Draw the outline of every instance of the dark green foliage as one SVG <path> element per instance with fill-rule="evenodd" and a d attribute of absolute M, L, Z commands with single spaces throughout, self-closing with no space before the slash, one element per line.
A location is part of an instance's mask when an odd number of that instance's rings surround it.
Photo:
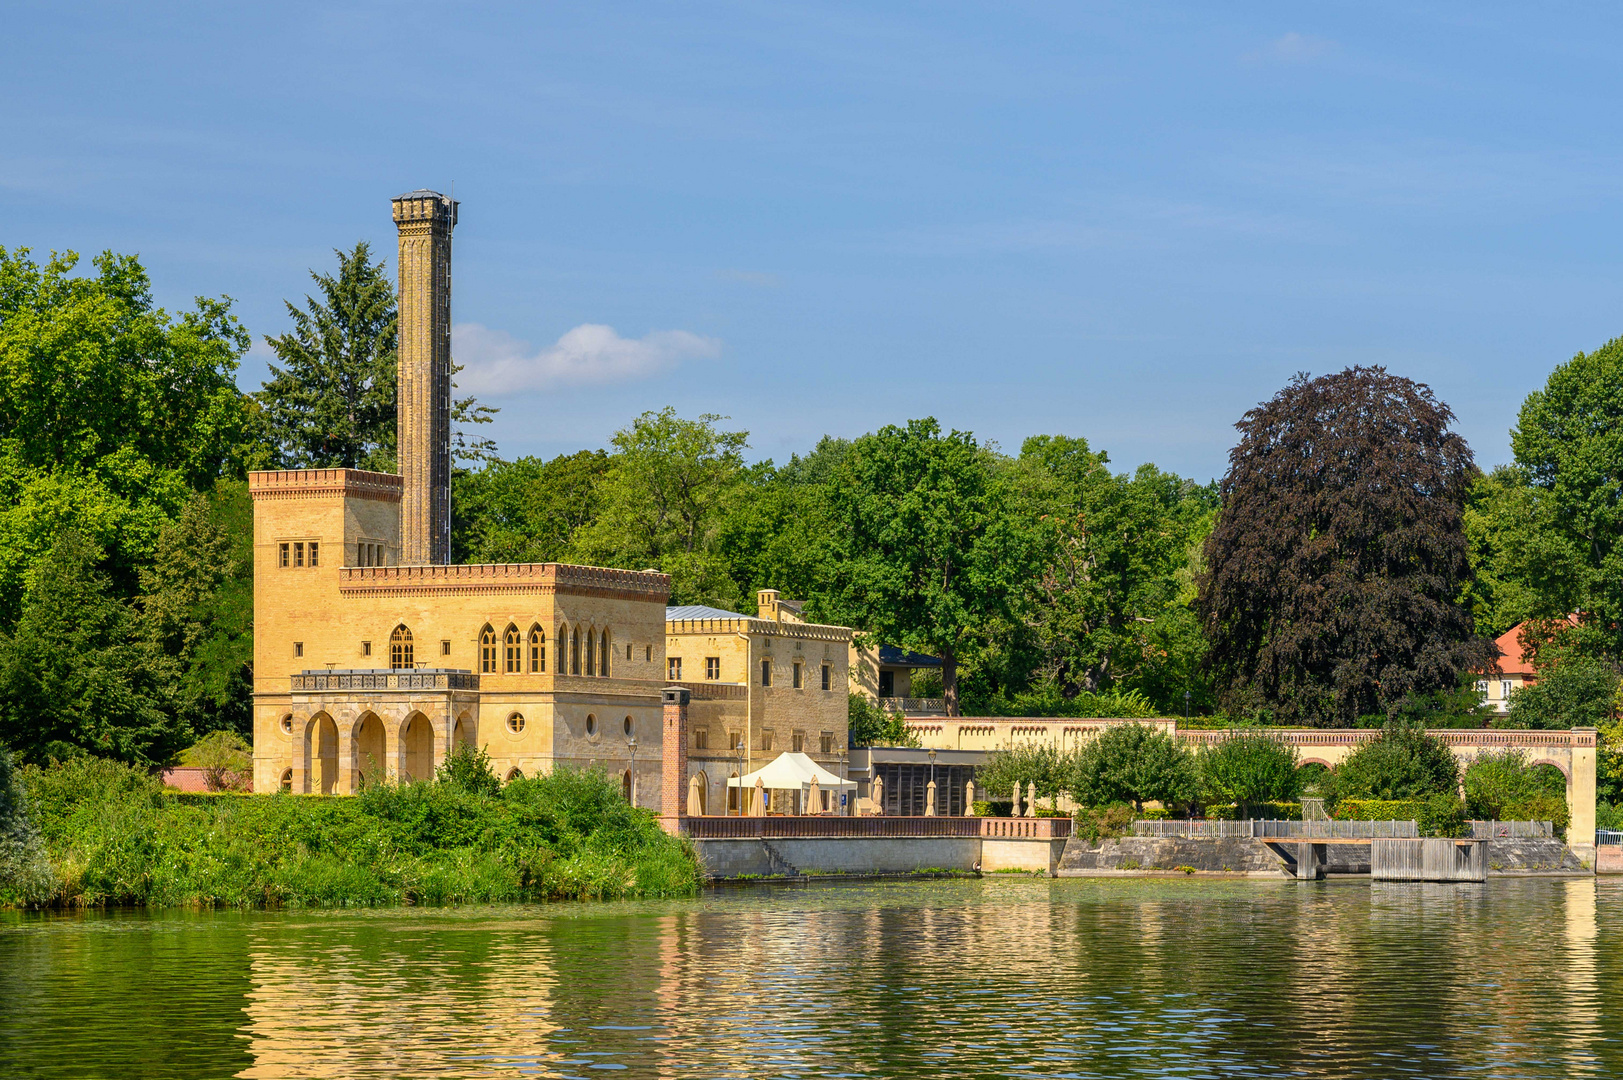
<path fill-rule="evenodd" d="M 1202 797 L 1211 803 L 1233 803 L 1240 807 L 1243 816 L 1265 816 L 1251 813 L 1265 803 L 1286 803 L 1295 801 L 1300 793 L 1301 778 L 1298 772 L 1296 747 L 1276 734 L 1257 730 L 1233 729 L 1223 741 L 1204 748 L 1197 757 Z"/>
<path fill-rule="evenodd" d="M 1454 837 L 1468 835 L 1470 831 L 1464 803 L 1454 791 L 1438 791 L 1424 796 L 1391 800 L 1369 799 L 1344 799 L 1336 805 L 1332 816 L 1338 820 L 1379 821 L 1416 821 L 1420 835 L 1432 837 Z"/>
<path fill-rule="evenodd" d="M 1067 786 L 1074 800 L 1083 805 L 1097 807 L 1120 802 L 1129 802 L 1140 813 L 1146 801 L 1158 801 L 1169 807 L 1194 801 L 1199 788 L 1194 758 L 1184 746 L 1167 733 L 1149 725 L 1133 723 L 1111 726 L 1084 744 L 1072 757 L 1071 779 Z"/>
<path fill-rule="evenodd" d="M 191 741 L 189 728 L 166 705 L 176 672 L 174 664 L 143 637 L 135 610 L 112 594 L 111 583 L 99 567 L 103 553 L 76 532 L 65 532 L 31 574 L 21 616 L 11 634 L 0 638 L 0 736 L 26 760 L 37 762 L 75 750 L 137 763 L 163 762 Z"/>
<path fill-rule="evenodd" d="M 510 463 L 492 459 L 480 470 L 457 474 L 453 494 L 453 548 L 456 561 L 475 563 L 511 563 L 569 561 L 577 532 L 594 523 L 602 500 L 599 488 L 612 460 L 604 450 L 585 451 L 558 456 L 547 462 L 529 456 Z"/>
<path fill-rule="evenodd" d="M 436 781 L 473 795 L 494 796 L 501 791 L 501 783 L 494 772 L 489 755 L 484 748 L 458 742 L 436 771 Z"/>
<path fill-rule="evenodd" d="M 335 251 L 340 265 L 337 276 L 310 271 L 322 298 L 306 297 L 303 310 L 290 302 L 285 305 L 294 329 L 265 340 L 283 366 L 270 365 L 272 376 L 257 395 L 264 435 L 278 468 L 341 467 L 392 470 L 395 452 L 397 315 L 394 291 L 382 262 L 371 264 L 369 244 L 360 240 L 351 252 Z"/>
<path fill-rule="evenodd" d="M 1466 768 L 1463 778 L 1467 811 L 1472 818 L 1487 820 L 1552 820 L 1562 829 L 1569 823 L 1569 815 L 1565 800 L 1565 779 L 1557 769 L 1550 765 L 1531 766 L 1525 751 L 1511 749 L 1500 754 L 1481 754 Z"/>
<path fill-rule="evenodd" d="M 1374 739 L 1359 746 L 1334 770 L 1327 795 L 1333 801 L 1356 799 L 1402 800 L 1428 797 L 1434 794 L 1457 792 L 1458 764 L 1449 746 L 1420 727 L 1394 722 L 1385 727 Z"/>
<path fill-rule="evenodd" d="M 1611 663 L 1570 653 L 1544 668 L 1535 684 L 1512 691 L 1509 714 L 1495 726 L 1529 729 L 1567 729 L 1575 727 L 1604 727 L 1613 715 L 1620 679 Z"/>
<path fill-rule="evenodd" d="M 1454 689 L 1411 694 L 1393 707 L 1390 716 L 1379 714 L 1359 718 L 1359 727 L 1382 727 L 1389 719 L 1429 728 L 1480 728 L 1488 726 L 1499 714 L 1490 706 L 1484 703 L 1481 692 L 1476 688 L 1477 676 L 1468 672 Z"/>
<path fill-rule="evenodd" d="M 1016 592 L 1027 577 L 1028 547 L 1009 520 L 1006 490 L 994 474 L 991 457 L 967 432 L 942 433 L 935 419 L 911 420 L 905 428 L 890 426 L 856 440 L 840 460 L 827 487 L 828 530 L 823 605 L 834 616 L 872 635 L 876 641 L 924 651 L 941 658 L 944 697 L 949 715 L 959 715 L 957 663 L 975 630 L 987 621 L 1011 617 Z"/>
<path fill-rule="evenodd" d="M 919 745 L 919 738 L 907 728 L 904 717 L 900 713 L 890 712 L 873 703 L 863 694 L 852 692 L 849 696 L 848 736 L 851 747 L 882 746 L 915 747 Z"/>
<path fill-rule="evenodd" d="M 699 869 L 690 845 L 665 834 L 651 815 L 627 804 L 615 783 L 599 773 L 561 769 L 548 776 L 514 781 L 495 793 L 475 793 L 459 782 L 376 784 L 354 798 L 271 795 L 185 795 L 165 791 L 144 772 L 111 762 L 81 759 L 54 767 L 25 769 L 24 776 L 54 869 L 54 905 L 330 906 L 690 895 L 697 887 Z M 20 902 L 16 892 L 0 890 L 0 901 Z"/>
<path fill-rule="evenodd" d="M 178 724 L 197 735 L 221 729 L 251 735 L 253 594 L 252 508 L 244 482 L 222 480 L 211 493 L 193 495 L 177 519 L 160 530 L 156 559 L 141 574 L 142 635 L 168 660 L 175 674 L 169 700 Z"/>
<path fill-rule="evenodd" d="M 1074 833 L 1090 844 L 1096 844 L 1105 839 L 1114 839 L 1126 835 L 1131 828 L 1135 815 L 1135 808 L 1125 803 L 1117 803 L 1106 806 L 1080 808 L 1074 816 Z"/>
<path fill-rule="evenodd" d="M 1201 612 L 1210 646 L 1208 665 L 1222 687 L 1231 713 L 1263 706 L 1290 722 L 1351 727 L 1361 715 L 1388 712 L 1408 695 L 1456 688 L 1461 674 L 1486 665 L 1492 643 L 1475 635 L 1471 612 L 1458 601 L 1473 579 L 1461 515 L 1476 469 L 1465 440 L 1448 428 L 1454 415 L 1424 387 L 1376 368 L 1357 368 L 1314 380 L 1301 375 L 1271 400 L 1245 414 L 1222 486 L 1222 511 L 1205 549 L 1207 568 L 1200 585 Z"/>
<path fill-rule="evenodd" d="M 1208 804 L 1204 808 L 1204 813 L 1207 818 L 1215 820 L 1247 820 L 1251 819 L 1284 820 L 1301 820 L 1303 815 L 1302 803 L 1294 801 L 1285 802 L 1261 801 L 1243 805 L 1235 803 Z"/>
<path fill-rule="evenodd" d="M 1068 698 L 1055 683 L 1044 683 L 1032 689 L 1007 698 L 1000 693 L 988 699 L 972 699 L 973 716 L 1010 716 L 1153 719 L 1162 714 L 1143 693 L 1135 690 L 1123 690 L 1119 687 L 1100 693 L 1081 691 Z"/>

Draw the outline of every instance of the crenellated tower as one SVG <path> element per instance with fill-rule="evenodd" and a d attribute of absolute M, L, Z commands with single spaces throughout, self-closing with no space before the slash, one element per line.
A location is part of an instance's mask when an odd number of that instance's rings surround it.
<path fill-rule="evenodd" d="M 398 233 L 398 291 L 397 468 L 403 479 L 400 532 L 401 562 L 406 565 L 447 564 L 450 560 L 451 411 L 451 241 L 459 203 L 437 192 L 422 189 L 395 197 L 391 202 Z"/>

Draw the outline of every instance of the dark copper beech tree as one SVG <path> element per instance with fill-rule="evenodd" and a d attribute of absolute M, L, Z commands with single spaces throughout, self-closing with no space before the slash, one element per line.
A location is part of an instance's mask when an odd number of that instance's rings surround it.
<path fill-rule="evenodd" d="M 1463 674 L 1491 661 L 1493 644 L 1474 634 L 1471 613 L 1458 601 L 1472 574 L 1461 520 L 1468 489 L 1477 469 L 1466 441 L 1448 428 L 1454 415 L 1427 387 L 1375 367 L 1356 367 L 1315 379 L 1300 374 L 1271 400 L 1248 412 L 1236 426 L 1242 435 L 1222 484 L 1218 522 L 1205 547 L 1207 569 L 1199 583 L 1199 603 L 1209 648 L 1206 662 L 1231 713 L 1266 709 L 1282 722 L 1351 727 L 1362 716 L 1389 713 L 1409 694 L 1456 689 Z"/>

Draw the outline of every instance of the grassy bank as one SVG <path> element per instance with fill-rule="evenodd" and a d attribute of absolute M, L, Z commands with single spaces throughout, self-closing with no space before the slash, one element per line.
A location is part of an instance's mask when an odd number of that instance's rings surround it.
<path fill-rule="evenodd" d="M 277 795 L 196 795 L 168 791 L 139 770 L 105 761 L 83 760 L 52 767 L 19 769 L 29 816 L 43 838 L 51 880 L 26 897 L 18 885 L 0 886 L 0 904 L 41 903 L 59 907 L 115 905 L 264 907 L 435 904 L 689 895 L 701 880 L 691 845 L 666 835 L 648 812 L 629 807 L 616 786 L 599 773 L 566 770 L 497 787 L 493 777 L 466 785 L 444 776 L 436 782 L 373 786 L 354 798 Z"/>

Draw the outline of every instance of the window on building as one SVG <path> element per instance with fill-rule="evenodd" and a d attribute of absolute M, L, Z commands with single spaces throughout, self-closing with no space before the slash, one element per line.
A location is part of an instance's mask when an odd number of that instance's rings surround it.
<path fill-rule="evenodd" d="M 580 641 L 579 627 L 570 631 L 570 674 L 579 676 L 581 672 Z"/>
<path fill-rule="evenodd" d="M 291 714 L 285 714 L 280 721 L 280 728 L 284 734 L 291 734 L 293 727 L 293 718 Z"/>
<path fill-rule="evenodd" d="M 693 733 L 693 749 L 704 750 L 708 748 L 707 729 L 695 729 Z"/>
<path fill-rule="evenodd" d="M 791 737 L 791 748 L 794 753 L 804 753 L 804 734 L 800 732 L 794 732 Z"/>
<path fill-rule="evenodd" d="M 819 744 L 820 754 L 828 755 L 833 753 L 833 733 L 826 731 L 820 734 Z"/>
<path fill-rule="evenodd" d="M 280 787 L 283 792 L 291 792 L 292 788 L 292 768 L 283 770 L 280 779 Z"/>
<path fill-rule="evenodd" d="M 588 714 L 586 721 L 586 729 L 588 736 L 595 736 L 597 729 L 597 722 L 594 714 Z"/>
<path fill-rule="evenodd" d="M 645 648 L 645 662 L 651 662 L 651 645 L 647 645 Z"/>
<path fill-rule="evenodd" d="M 523 647 L 522 636 L 516 625 L 510 624 L 504 632 L 503 649 L 504 669 L 505 673 L 520 673 L 523 669 Z"/>
<path fill-rule="evenodd" d="M 315 567 L 319 565 L 319 543 L 315 541 L 311 541 L 308 545 L 308 557 L 309 559 L 308 566 Z"/>
<path fill-rule="evenodd" d="M 632 736 L 634 728 L 633 718 L 627 715 L 623 721 L 623 732 L 628 738 Z"/>
<path fill-rule="evenodd" d="M 361 655 L 364 657 L 370 657 L 372 653 L 371 641 L 363 641 L 361 644 Z"/>
<path fill-rule="evenodd" d="M 707 657 L 705 661 L 705 678 L 708 680 L 720 680 L 720 674 L 721 662 L 719 657 Z"/>
<path fill-rule="evenodd" d="M 611 653 L 608 631 L 604 630 L 601 632 L 599 653 L 600 659 L 600 677 L 610 677 L 611 671 L 610 657 Z"/>
<path fill-rule="evenodd" d="M 302 641 L 294 642 L 294 658 L 302 658 L 304 654 L 304 650 Z"/>
<path fill-rule="evenodd" d="M 761 680 L 760 685 L 764 687 L 770 687 L 772 684 L 771 678 L 772 672 L 772 663 L 770 659 L 765 659 L 761 661 Z"/>
<path fill-rule="evenodd" d="M 282 568 L 287 568 L 290 564 L 290 544 L 286 542 L 279 543 L 278 566 Z"/>
<path fill-rule="evenodd" d="M 761 750 L 768 752 L 772 750 L 773 738 L 773 733 L 768 730 L 763 730 L 761 737 Z"/>
<path fill-rule="evenodd" d="M 522 714 L 516 713 L 512 713 L 508 718 L 506 723 L 507 729 L 510 733 L 517 734 L 521 733 L 524 729 L 525 725 L 525 719 Z"/>
<path fill-rule="evenodd" d="M 546 652 L 545 645 L 546 641 L 544 631 L 537 625 L 533 625 L 529 633 L 529 672 L 534 673 L 543 673 L 546 669 Z"/>
<path fill-rule="evenodd" d="M 293 542 L 294 568 L 304 567 L 304 558 L 305 546 L 303 542 Z"/>
<path fill-rule="evenodd" d="M 679 657 L 668 657 L 667 660 L 668 681 L 676 682 L 681 680 L 682 676 L 682 659 Z"/>
<path fill-rule="evenodd" d="M 1477 692 L 1485 702 L 1489 693 L 1489 684 L 1488 680 L 1479 680 L 1476 685 Z"/>
<path fill-rule="evenodd" d="M 803 688 L 803 674 L 802 676 L 803 664 L 797 660 L 792 666 L 792 682 L 793 688 L 798 689 Z"/>
<path fill-rule="evenodd" d="M 626 661 L 629 662 L 632 660 L 632 645 L 628 643 L 625 650 L 626 654 Z"/>
<path fill-rule="evenodd" d="M 828 691 L 832 689 L 832 670 L 831 665 L 825 663 L 821 667 L 821 690 Z"/>
<path fill-rule="evenodd" d="M 443 656 L 449 656 L 451 653 L 451 641 L 448 639 L 442 639 L 441 642 L 440 654 Z"/>
<path fill-rule="evenodd" d="M 1501 698 L 1508 700 L 1514 687 L 1512 680 L 1501 680 Z"/>
<path fill-rule="evenodd" d="M 728 748 L 733 751 L 739 751 L 743 749 L 743 737 L 741 732 L 733 731 L 729 733 Z"/>
<path fill-rule="evenodd" d="M 497 643 L 496 634 L 493 628 L 488 624 L 482 628 L 479 636 L 480 652 L 480 673 L 492 674 L 497 671 Z"/>
<path fill-rule="evenodd" d="M 728 790 L 727 807 L 730 812 L 737 812 L 739 808 L 740 788 L 736 786 L 729 785 Z M 738 777 L 738 773 L 734 772 L 729 779 L 734 779 Z"/>
<path fill-rule="evenodd" d="M 390 640 L 390 666 L 394 669 L 408 669 L 414 666 L 413 634 L 405 625 L 399 624 L 392 633 Z"/>
<path fill-rule="evenodd" d="M 594 646 L 595 636 L 589 629 L 584 636 L 584 657 L 585 663 L 584 672 L 585 676 L 594 676 L 596 668 L 595 661 L 595 650 Z"/>

